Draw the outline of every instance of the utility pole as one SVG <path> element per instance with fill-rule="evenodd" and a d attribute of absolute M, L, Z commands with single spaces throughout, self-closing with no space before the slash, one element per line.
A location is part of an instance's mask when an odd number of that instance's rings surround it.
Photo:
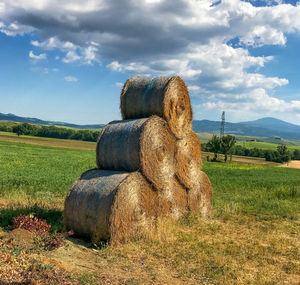
<path fill-rule="evenodd" d="M 221 120 L 222 118 L 220 132 L 220 137 L 223 137 L 224 136 L 225 124 L 225 113 L 223 110 L 222 115 Z"/>

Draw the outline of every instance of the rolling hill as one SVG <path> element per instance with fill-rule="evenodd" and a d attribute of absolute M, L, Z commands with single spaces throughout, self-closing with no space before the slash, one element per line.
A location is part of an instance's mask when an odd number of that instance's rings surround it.
<path fill-rule="evenodd" d="M 67 127 L 73 128 L 88 129 L 101 129 L 106 125 L 104 124 L 97 124 L 83 125 L 79 125 L 70 123 L 53 121 L 48 121 L 42 120 L 35 118 L 26 117 L 22 117 L 12 114 L 6 114 L 0 113 L 0 121 L 8 121 L 26 123 L 36 124 L 43 125 L 51 125 Z"/>
<path fill-rule="evenodd" d="M 226 122 L 225 127 L 225 133 L 228 134 L 239 135 L 244 136 L 267 137 L 273 138 L 274 137 L 278 137 L 286 139 L 291 139 L 300 140 L 300 126 L 292 124 L 273 118 L 264 118 L 254 121 L 235 123 Z M 199 132 L 220 133 L 220 121 L 198 120 L 193 120 L 193 128 L 195 132 Z"/>
<path fill-rule="evenodd" d="M 243 136 L 266 137 L 272 138 L 277 137 L 287 139 L 291 139 L 300 140 L 300 126 L 288 123 L 284 121 L 273 118 L 268 117 L 260 119 L 254 121 L 242 122 L 236 123 L 226 122 L 225 127 L 225 133 L 230 134 Z M 98 124 L 80 125 L 69 123 L 63 122 L 49 121 L 41 120 L 36 118 L 22 117 L 12 114 L 6 114 L 0 113 L 0 121 L 24 122 L 28 123 L 44 125 L 52 125 L 84 129 L 102 129 L 106 124 Z M 220 121 L 200 120 L 193 120 L 193 130 L 196 132 L 203 132 L 214 133 L 218 134 L 220 131 Z"/>

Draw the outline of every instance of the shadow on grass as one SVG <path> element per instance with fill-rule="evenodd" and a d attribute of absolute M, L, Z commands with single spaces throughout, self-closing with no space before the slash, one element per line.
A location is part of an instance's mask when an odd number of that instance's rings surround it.
<path fill-rule="evenodd" d="M 10 225 L 12 225 L 13 221 L 14 218 L 20 215 L 27 215 L 32 214 L 36 217 L 43 220 L 46 220 L 49 225 L 51 225 L 52 229 L 53 230 L 59 232 L 63 232 L 64 230 L 62 211 L 54 209 L 48 209 L 40 208 L 39 206 L 35 205 L 36 206 L 21 208 L 13 208 L 1 209 L 0 212 L 0 227 L 2 228 L 6 228 Z"/>

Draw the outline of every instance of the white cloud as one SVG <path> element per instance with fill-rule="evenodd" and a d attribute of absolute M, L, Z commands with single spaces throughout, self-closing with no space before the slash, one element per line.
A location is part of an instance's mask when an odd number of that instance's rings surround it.
<path fill-rule="evenodd" d="M 113 71 L 117 71 L 120 72 L 124 70 L 124 66 L 118 63 L 120 62 L 117 61 L 112 61 L 111 63 L 106 66 Z"/>
<path fill-rule="evenodd" d="M 15 22 L 13 22 L 7 25 L 2 22 L 0 22 L 0 32 L 5 34 L 8 36 L 24 35 L 25 33 L 29 33 L 33 31 L 33 28 L 25 25 L 19 24 Z M 1 14 L 1 6 L 0 8 L 0 16 Z"/>
<path fill-rule="evenodd" d="M 198 91 L 202 89 L 198 86 L 196 85 L 189 85 L 188 88 L 189 91 Z"/>
<path fill-rule="evenodd" d="M 197 105 L 196 110 L 205 110 L 208 112 L 214 112 L 220 114 L 224 109 L 228 113 L 231 119 L 235 121 L 249 120 L 264 116 L 275 116 L 284 119 L 291 118 L 288 120 L 293 121 L 294 114 L 300 114 L 300 101 L 294 100 L 288 102 L 268 95 L 264 89 L 260 88 L 243 95 L 239 100 L 235 98 L 229 99 L 227 95 L 224 101 L 221 94 L 210 100 L 201 104 Z"/>
<path fill-rule="evenodd" d="M 64 79 L 65 81 L 70 82 L 77 82 L 78 80 L 79 79 L 73 76 L 65 76 Z"/>
<path fill-rule="evenodd" d="M 121 82 L 117 82 L 116 81 L 115 86 L 120 87 L 122 88 L 124 84 Z"/>
<path fill-rule="evenodd" d="M 35 66 L 31 68 L 31 70 L 37 72 L 45 74 L 48 74 L 52 72 L 59 72 L 59 69 L 57 68 L 53 68 L 41 67 Z"/>
<path fill-rule="evenodd" d="M 91 64 L 95 61 L 98 61 L 97 56 L 98 47 L 97 49 L 97 43 L 93 42 L 91 42 L 89 46 L 84 48 L 80 47 L 81 46 L 76 45 L 69 41 L 65 41 L 65 42 L 60 40 L 56 37 L 50 37 L 50 38 L 44 41 L 42 41 L 32 40 L 31 43 L 33 46 L 41 48 L 45 50 L 51 50 L 58 49 L 66 53 L 63 59 L 62 60 L 63 62 L 68 63 L 81 60 L 82 58 L 83 62 L 81 62 L 87 64 Z M 78 51 L 80 54 L 82 55 L 78 55 Z M 57 59 L 59 59 L 59 56 L 57 56 Z"/>
<path fill-rule="evenodd" d="M 81 58 L 80 56 L 75 53 L 77 52 L 72 51 L 68 51 L 66 55 L 62 60 L 63 62 L 68 63 L 72 62 L 77 61 Z"/>
<path fill-rule="evenodd" d="M 50 38 L 44 41 L 40 41 L 34 40 L 31 41 L 31 44 L 37 47 L 39 47 L 48 50 L 52 50 L 57 48 L 65 51 L 72 50 L 76 50 L 77 47 L 71 42 L 70 41 L 66 41 L 64 42 L 60 40 L 56 37 L 50 37 Z"/>
<path fill-rule="evenodd" d="M 34 52 L 32 51 L 29 52 L 29 57 L 34 60 L 38 60 L 37 61 L 46 59 L 47 57 L 45 53 L 42 53 L 38 55 L 34 54 Z"/>
<path fill-rule="evenodd" d="M 96 61 L 96 53 L 98 49 L 94 46 L 93 47 L 92 45 L 84 49 L 84 59 L 87 64 L 92 64 L 93 61 Z"/>
<path fill-rule="evenodd" d="M 281 110 L 289 110 L 295 115 L 297 102 L 276 99 L 274 89 L 288 84 L 288 79 L 263 74 L 263 66 L 273 60 L 272 56 L 254 56 L 248 52 L 248 46 L 278 45 L 283 46 L 287 44 L 287 34 L 300 32 L 300 5 L 283 4 L 279 1 L 266 1 L 266 7 L 255 7 L 250 2 L 235 0 L 224 0 L 213 6 L 214 0 L 173 0 L 142 0 L 138 2 L 127 0 L 122 1 L 92 0 L 87 1 L 67 0 L 62 3 L 57 0 L 27 1 L 18 0 L 14 1 L 2 0 L 0 7 L 0 31 L 8 35 L 14 35 L 34 31 L 40 40 L 32 40 L 32 45 L 43 50 L 60 50 L 63 54 L 59 59 L 66 63 L 76 62 L 86 64 L 97 62 L 105 62 L 107 68 L 113 71 L 126 73 L 128 76 L 140 74 L 145 76 L 179 74 L 186 80 L 195 99 L 202 101 L 210 106 L 234 107 L 234 101 L 239 106 L 243 106 L 245 112 L 258 112 L 254 110 L 279 110 L 278 106 L 283 106 Z M 251 98 L 251 106 L 247 105 L 247 97 Z M 233 39 L 238 42 L 234 45 L 230 43 Z M 264 104 L 253 98 L 264 100 Z"/>

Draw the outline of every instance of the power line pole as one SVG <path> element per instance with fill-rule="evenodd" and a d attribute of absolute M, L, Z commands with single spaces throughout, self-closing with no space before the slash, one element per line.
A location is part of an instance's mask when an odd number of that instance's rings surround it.
<path fill-rule="evenodd" d="M 222 115 L 221 120 L 222 118 L 220 132 L 220 137 L 224 136 L 225 124 L 225 113 L 223 110 Z"/>

